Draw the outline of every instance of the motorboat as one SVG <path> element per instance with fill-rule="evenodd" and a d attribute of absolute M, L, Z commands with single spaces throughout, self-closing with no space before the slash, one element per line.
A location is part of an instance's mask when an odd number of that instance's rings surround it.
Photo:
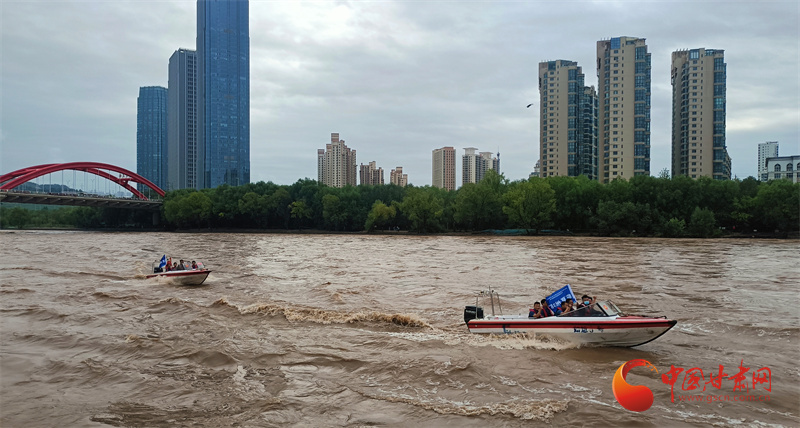
<path fill-rule="evenodd" d="M 484 316 L 483 308 L 477 304 L 473 306 L 466 306 L 464 313 L 464 320 L 471 333 L 489 334 L 494 333 L 505 334 L 526 333 L 545 334 L 569 342 L 585 346 L 599 346 L 630 347 L 642 345 L 657 339 L 677 324 L 677 320 L 671 320 L 664 317 L 656 317 L 636 315 L 626 315 L 611 301 L 597 301 L 591 304 L 560 315 L 542 318 L 535 318 L 524 315 L 509 315 L 495 314 L 495 300 L 502 314 L 502 308 L 499 303 L 499 297 L 493 289 L 478 295 L 490 298 L 492 314 Z"/>
<path fill-rule="evenodd" d="M 163 258 L 153 263 L 153 273 L 146 275 L 146 278 L 154 278 L 165 279 L 174 284 L 181 285 L 201 285 L 207 278 L 212 271 L 204 267 L 203 263 L 197 263 L 197 268 L 188 268 L 184 270 L 174 270 L 166 271 L 165 268 L 166 258 Z"/>

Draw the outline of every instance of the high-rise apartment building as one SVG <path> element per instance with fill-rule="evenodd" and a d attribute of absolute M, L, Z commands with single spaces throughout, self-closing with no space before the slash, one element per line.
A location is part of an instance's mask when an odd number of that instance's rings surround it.
<path fill-rule="evenodd" d="M 673 88 L 672 107 L 672 176 L 684 175 L 694 178 L 704 176 L 716 179 L 731 179 L 731 160 L 726 149 L 726 68 L 723 49 L 696 49 L 676 51 L 672 53 L 671 83 Z"/>
<path fill-rule="evenodd" d="M 454 147 L 448 147 L 433 150 L 432 157 L 432 186 L 449 190 L 456 190 L 456 159 Z"/>
<path fill-rule="evenodd" d="M 168 165 L 167 188 L 171 190 L 189 188 L 198 188 L 197 179 L 198 166 L 197 145 L 197 62 L 196 51 L 184 49 L 179 49 L 173 53 L 169 60 L 169 70 L 167 98 L 168 154 Z"/>
<path fill-rule="evenodd" d="M 476 153 L 478 149 L 473 147 L 464 148 L 465 153 L 462 157 L 462 186 L 468 183 L 478 183 L 479 156 Z"/>
<path fill-rule="evenodd" d="M 493 170 L 499 174 L 500 174 L 500 165 L 499 152 L 497 153 L 497 157 L 493 157 L 493 152 L 479 152 L 478 166 L 477 171 L 478 171 L 477 178 L 478 183 L 485 177 L 487 170 Z"/>
<path fill-rule="evenodd" d="M 598 108 L 599 158 L 599 176 L 601 182 L 608 182 L 618 177 L 629 178 L 635 175 L 650 175 L 650 122 L 651 90 L 651 57 L 644 38 L 628 37 L 616 37 L 597 42 Z"/>
<path fill-rule="evenodd" d="M 137 173 L 146 178 L 162 189 L 166 189 L 167 167 L 167 89 L 159 86 L 140 87 L 137 102 Z M 140 185 L 140 190 L 146 188 Z"/>
<path fill-rule="evenodd" d="M 372 160 L 368 165 L 360 164 L 359 177 L 361 185 L 384 185 L 384 172 L 382 168 L 376 166 L 376 162 Z"/>
<path fill-rule="evenodd" d="M 583 70 L 575 61 L 557 60 L 539 63 L 540 117 L 540 155 L 542 176 L 577 176 L 582 174 L 594 180 L 598 179 L 597 99 L 594 87 L 585 87 Z"/>
<path fill-rule="evenodd" d="M 500 167 L 499 152 L 496 158 L 492 156 L 492 152 L 484 152 L 476 153 L 477 148 L 470 147 L 464 149 L 465 153 L 462 157 L 462 185 L 469 183 L 479 183 L 484 177 L 487 170 L 491 169 L 495 170 L 499 175 Z"/>
<path fill-rule="evenodd" d="M 769 179 L 767 165 L 767 158 L 775 157 L 779 157 L 779 145 L 777 141 L 768 141 L 770 142 L 758 143 L 758 181 L 766 181 Z"/>
<path fill-rule="evenodd" d="M 318 149 L 318 181 L 325 185 L 333 187 L 343 187 L 347 185 L 356 186 L 357 174 L 356 155 L 356 151 L 347 147 L 344 140 L 339 140 L 339 133 L 331 133 L 331 140 L 330 144 L 326 144 L 326 150 Z"/>
<path fill-rule="evenodd" d="M 224 184 L 235 186 L 250 183 L 250 96 L 249 73 L 250 68 L 249 29 L 249 2 L 245 0 L 197 0 L 197 97 L 198 139 L 197 143 L 198 161 L 198 188 L 212 188 Z"/>
<path fill-rule="evenodd" d="M 408 178 L 407 174 L 403 174 L 403 170 L 401 165 L 390 171 L 390 183 L 403 187 L 407 186 L 408 182 Z"/>

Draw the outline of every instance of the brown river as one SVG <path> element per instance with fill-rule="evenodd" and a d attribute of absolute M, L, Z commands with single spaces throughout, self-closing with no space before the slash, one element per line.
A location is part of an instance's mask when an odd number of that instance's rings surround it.
<path fill-rule="evenodd" d="M 0 426 L 5 427 L 268 427 L 389 426 L 393 427 L 670 426 L 800 426 L 800 244 L 786 240 L 613 239 L 609 238 L 267 234 L 111 233 L 95 232 L 5 231 L 0 232 Z M 542 335 L 470 335 L 463 321 L 463 306 L 473 304 L 478 291 L 491 287 L 499 293 L 505 314 L 527 313 L 529 306 L 567 283 L 578 293 L 612 301 L 627 313 L 661 315 L 678 320 L 677 326 L 653 342 L 634 348 L 581 348 Z M 192 287 L 146 278 L 153 261 L 165 254 L 204 262 L 213 272 L 202 286 Z M 617 367 L 632 359 L 649 360 L 659 373 L 640 367 L 629 372 L 628 383 L 647 386 L 654 394 L 653 406 L 642 412 L 627 411 L 615 399 L 611 382 Z M 683 369 L 672 386 L 662 380 L 672 367 Z M 695 390 L 685 373 L 695 368 L 703 371 Z"/>

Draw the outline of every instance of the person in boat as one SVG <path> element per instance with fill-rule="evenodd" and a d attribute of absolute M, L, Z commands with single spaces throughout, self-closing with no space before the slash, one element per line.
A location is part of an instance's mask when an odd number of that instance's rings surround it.
<path fill-rule="evenodd" d="M 529 317 L 536 318 L 534 319 L 543 318 L 547 316 L 544 311 L 542 307 L 540 302 L 535 302 L 534 305 L 533 310 L 529 312 Z"/>
<path fill-rule="evenodd" d="M 555 315 L 558 316 L 562 315 L 565 313 L 569 312 L 567 303 L 566 302 L 562 302 L 560 308 L 557 308 L 555 312 Z"/>
<path fill-rule="evenodd" d="M 185 265 L 184 260 L 181 259 L 180 262 L 177 267 L 177 270 L 181 271 L 186 270 L 186 266 Z"/>
<path fill-rule="evenodd" d="M 197 270 L 198 269 L 198 265 L 197 265 L 196 261 L 193 260 L 191 265 L 191 269 L 193 270 Z"/>
<path fill-rule="evenodd" d="M 581 302 L 578 304 L 578 308 L 581 308 L 589 306 L 595 303 L 596 299 L 596 297 L 591 297 L 587 295 L 583 295 L 581 298 Z"/>
<path fill-rule="evenodd" d="M 551 317 L 553 316 L 553 312 L 547 304 L 547 299 L 542 299 L 541 303 L 542 305 L 542 318 Z"/>
<path fill-rule="evenodd" d="M 565 302 L 567 305 L 567 312 L 573 311 L 575 309 L 574 307 L 574 303 L 572 298 L 567 298 Z M 563 312 L 563 307 L 562 310 Z"/>
<path fill-rule="evenodd" d="M 543 317 L 549 317 L 554 316 L 554 312 L 550 309 L 546 298 L 541 300 L 542 310 Z"/>

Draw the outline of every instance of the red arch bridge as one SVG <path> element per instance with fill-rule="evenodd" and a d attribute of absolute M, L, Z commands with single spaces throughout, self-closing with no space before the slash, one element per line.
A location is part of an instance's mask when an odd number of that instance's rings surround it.
<path fill-rule="evenodd" d="M 158 211 L 163 203 L 161 199 L 150 199 L 135 186 L 140 184 L 145 191 L 163 197 L 165 192 L 149 180 L 131 171 L 114 165 L 95 162 L 73 162 L 71 163 L 56 163 L 39 165 L 21 169 L 0 176 L 0 202 L 59 205 L 88 206 L 118 208 L 140 209 Z M 84 191 L 63 191 L 64 186 L 59 186 L 62 191 L 53 193 L 51 184 L 49 192 L 35 192 L 18 188 L 22 185 L 43 176 L 64 171 L 74 171 L 95 175 L 119 186 L 132 194 L 130 198 L 113 197 L 88 193 Z"/>

